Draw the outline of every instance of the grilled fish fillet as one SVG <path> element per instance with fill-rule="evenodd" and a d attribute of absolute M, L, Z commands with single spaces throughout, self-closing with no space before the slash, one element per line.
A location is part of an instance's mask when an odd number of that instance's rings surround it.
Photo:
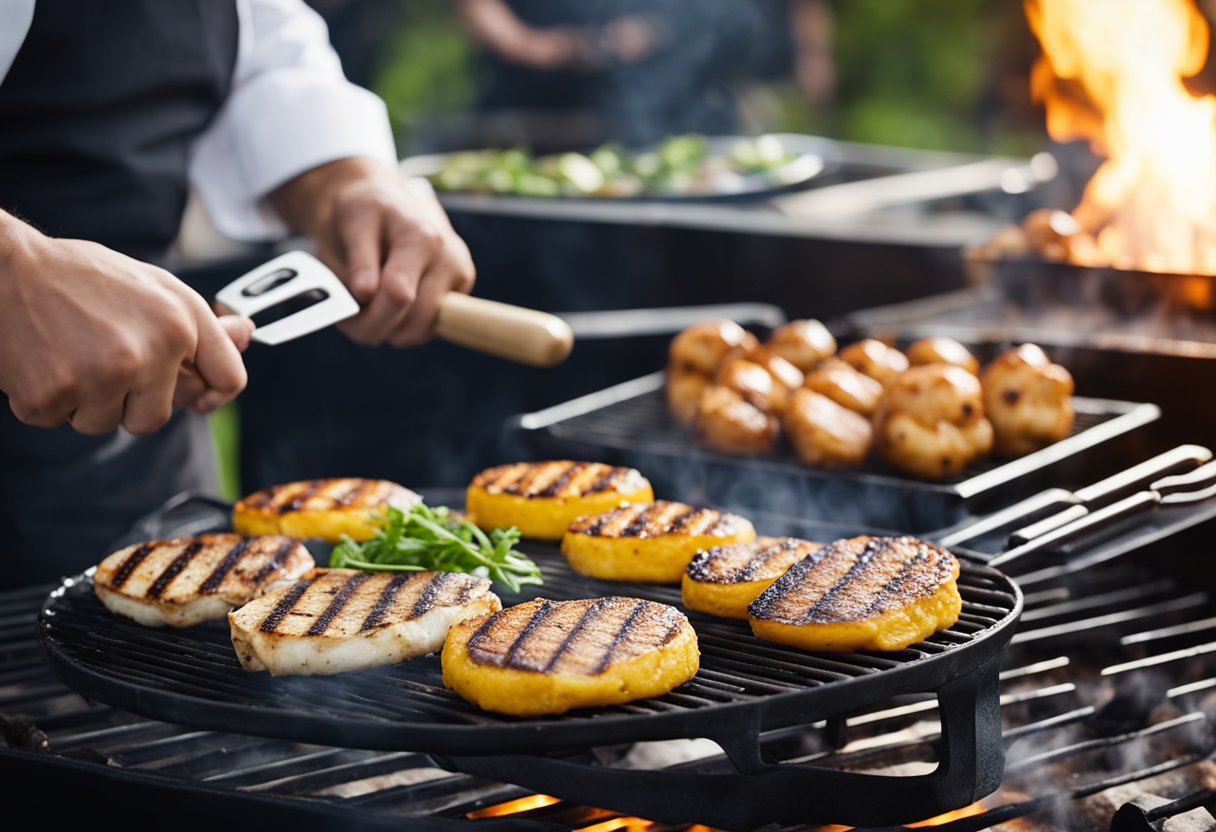
<path fill-rule="evenodd" d="M 678 583 L 691 559 L 698 551 L 722 544 L 753 540 L 755 532 L 750 522 L 740 516 L 706 508 L 698 509 L 678 502 L 659 501 L 620 507 L 601 514 L 581 517 L 571 523 L 561 545 L 562 552 L 575 571 L 597 578 L 656 583 Z"/>
<path fill-rule="evenodd" d="M 562 460 L 497 466 L 483 471 L 474 477 L 467 491 L 466 507 L 472 521 L 485 529 L 516 526 L 525 537 L 559 541 L 571 522 L 579 516 L 607 511 L 624 503 L 648 502 L 654 499 L 651 484 L 635 469 L 595 463 Z"/>
<path fill-rule="evenodd" d="M 385 508 L 390 506 L 406 511 L 421 500 L 418 495 L 398 484 L 383 480 L 352 478 L 339 478 L 302 481 L 275 486 L 252 494 L 237 502 L 233 511 L 233 526 L 235 531 L 245 534 L 279 533 L 295 538 L 317 538 L 337 543 L 344 533 L 357 541 L 371 539 L 379 528 Z"/>
<path fill-rule="evenodd" d="M 343 569 L 315 569 L 294 584 L 260 598 L 229 614 L 232 642 L 242 666 L 249 671 L 269 670 L 272 675 L 327 675 L 395 663 L 439 650 L 451 625 L 466 618 L 499 610 L 502 605 L 485 578 L 449 572 L 371 572 Z"/>
<path fill-rule="evenodd" d="M 689 564 L 682 578 L 682 601 L 687 608 L 722 617 L 746 620 L 748 605 L 793 564 L 821 548 L 823 544 L 795 538 L 759 537 L 752 541 L 718 546 L 698 553 Z"/>
<path fill-rule="evenodd" d="M 611 705 L 664 694 L 694 677 L 700 664 L 697 637 L 686 617 L 672 606 L 632 598 L 612 597 L 566 601 L 538 599 L 489 615 L 464 621 L 451 628 L 442 653 L 443 680 L 449 688 L 484 710 L 523 716 L 561 713 L 574 708 Z"/>
<path fill-rule="evenodd" d="M 749 606 L 749 620 L 756 636 L 810 650 L 836 651 L 899 650 L 957 622 L 962 604 L 956 583 L 960 565 L 952 554 L 932 544 L 910 537 L 857 537 L 835 541 L 814 554 L 793 565 Z"/>
<path fill-rule="evenodd" d="M 108 555 L 94 571 L 94 591 L 103 604 L 113 612 L 147 626 L 188 627 L 207 620 L 223 618 L 228 611 L 257 597 L 278 582 L 294 579 L 315 565 L 304 544 L 283 536 L 270 535 L 245 538 L 235 534 L 206 534 L 195 537 L 151 541 L 127 547 Z"/>

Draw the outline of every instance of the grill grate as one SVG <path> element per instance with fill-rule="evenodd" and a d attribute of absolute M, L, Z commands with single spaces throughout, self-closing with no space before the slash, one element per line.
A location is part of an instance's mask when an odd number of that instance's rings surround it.
<path fill-rule="evenodd" d="M 1159 609 L 1127 621 L 1101 615 L 1127 608 L 1129 589 L 1142 586 L 1151 602 L 1185 598 L 1201 586 L 1181 577 L 1177 565 L 1197 563 L 1187 555 L 1209 534 L 1205 525 L 1192 543 L 1179 543 L 1132 558 L 1118 540 L 1101 547 L 1127 556 L 1115 561 L 1100 560 L 1080 576 L 1067 569 L 1057 553 L 1040 553 L 1012 565 L 1041 575 L 1024 603 L 1031 614 L 1019 630 L 1052 632 L 1010 647 L 1000 677 L 1000 702 L 1010 766 L 1005 787 L 983 802 L 988 814 L 948 823 L 951 832 L 983 829 L 1019 816 L 1039 814 L 1037 828 L 1107 830 L 1112 809 L 1092 823 L 1069 811 L 1074 802 L 1119 784 L 1143 782 L 1142 790 L 1175 800 L 1191 793 L 1213 767 L 1193 759 L 1213 752 L 1212 730 L 1196 716 L 1212 712 L 1216 653 L 1202 652 L 1184 663 L 1152 664 L 1161 656 L 1210 644 L 1216 633 L 1210 597 L 1203 608 L 1152 603 Z M 487 807 L 521 796 L 519 788 L 439 770 L 423 755 L 332 748 L 194 730 L 148 721 L 112 708 L 89 703 L 55 683 L 38 658 L 36 614 L 46 589 L 0 594 L 0 618 L 9 622 L 0 638 L 0 728 L 7 717 L 30 720 L 49 737 L 51 754 L 31 754 L 0 747 L 0 766 L 19 793 L 24 781 L 41 788 L 48 777 L 66 774 L 55 761 L 70 758 L 96 782 L 106 781 L 106 804 L 125 811 L 111 773 L 127 771 L 130 783 L 149 783 L 140 777 L 159 777 L 165 788 L 164 806 L 180 813 L 196 793 L 204 796 L 198 808 L 226 806 L 249 818 L 249 806 L 224 803 L 233 794 L 252 794 L 282 813 L 266 819 L 281 826 L 291 806 L 333 807 L 345 828 L 360 828 L 367 817 L 410 819 L 411 828 L 440 828 L 440 818 L 486 817 L 477 823 L 536 830 L 539 822 L 577 829 L 608 822 L 629 829 L 641 822 L 564 801 L 509 817 L 493 818 Z M 766 758 L 850 769 L 880 769 L 910 761 L 938 761 L 937 702 L 928 700 L 888 702 L 854 713 L 827 730 L 781 729 L 763 734 Z M 717 785 L 683 790 L 665 784 L 666 771 L 723 776 L 734 768 L 721 753 L 665 769 L 638 773 L 642 784 L 636 789 L 611 786 L 619 768 L 594 768 L 588 755 L 578 756 L 596 789 L 590 805 L 610 805 L 650 817 L 638 795 L 659 794 L 668 802 L 668 819 L 713 821 Z M 1147 712 L 1156 701 L 1142 702 L 1144 690 L 1154 690 L 1170 716 L 1168 730 L 1155 729 L 1151 718 L 1110 726 L 1111 684 Z M 1112 747 L 1094 762 L 1047 771 L 1025 761 L 1045 752 L 1064 749 L 1105 736 Z M 743 803 L 755 809 L 748 827 L 780 820 L 779 802 L 753 791 Z M 791 814 L 804 832 L 817 798 L 805 790 L 796 792 Z M 570 798 L 575 792 L 565 779 L 536 780 L 537 790 Z M 507 758 L 501 774 L 486 777 L 524 782 Z M 1155 530 L 1154 539 L 1178 533 L 1173 524 Z M 1156 672 L 1174 687 L 1144 684 Z M 1186 510 L 1199 520 L 1212 518 L 1211 510 Z M 1122 667 L 1120 673 L 1099 675 L 1099 669 Z M 1067 634 L 1060 631 L 1061 622 L 1076 622 Z"/>
<path fill-rule="evenodd" d="M 722 738 L 744 724 L 773 728 L 828 716 L 845 701 L 853 708 L 861 701 L 889 696 L 893 689 L 934 690 L 955 670 L 999 653 L 1021 604 L 1017 590 L 995 570 L 964 561 L 959 587 L 964 600 L 963 614 L 954 626 L 902 651 L 888 654 L 814 654 L 756 640 L 746 624 L 690 614 L 700 640 L 703 668 L 692 681 L 663 697 L 544 719 L 525 720 L 486 713 L 472 707 L 443 686 L 438 658 L 433 656 L 390 667 L 331 677 L 276 678 L 244 672 L 237 662 L 225 623 L 215 622 L 186 630 L 150 629 L 112 615 L 97 601 L 87 577 L 72 578 L 49 598 L 41 618 L 41 633 L 51 665 L 68 684 L 96 699 L 151 716 L 215 730 L 232 730 L 302 741 L 376 749 L 402 749 L 448 753 L 512 753 L 613 744 L 629 740 L 695 736 Z M 506 605 L 540 595 L 558 600 L 624 593 L 679 606 L 679 588 L 601 582 L 573 573 L 552 544 L 535 544 L 527 548 L 545 573 L 546 586 L 503 598 Z M 970 658 L 958 655 L 971 647 L 984 655 Z"/>

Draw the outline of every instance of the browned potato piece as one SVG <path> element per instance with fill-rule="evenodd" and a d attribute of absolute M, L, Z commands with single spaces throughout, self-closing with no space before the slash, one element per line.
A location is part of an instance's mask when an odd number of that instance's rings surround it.
<path fill-rule="evenodd" d="M 1067 369 L 1051 362 L 1041 348 L 1032 344 L 1026 344 L 999 355 L 985 370 L 981 378 L 985 409 L 995 432 L 995 446 L 997 453 L 1006 456 L 1020 456 L 1034 451 L 1067 437 L 1071 430 L 1075 416 L 1071 400 L 1075 382 Z"/>
<path fill-rule="evenodd" d="M 926 423 L 905 412 L 896 412 L 887 415 L 877 426 L 877 447 L 883 459 L 897 468 L 919 477 L 934 480 L 956 475 L 964 470 L 974 456 L 969 438 L 958 426 L 942 421 Z"/>
<path fill-rule="evenodd" d="M 923 422 L 948 421 L 959 425 L 984 412 L 981 387 L 977 377 L 958 367 L 942 364 L 935 364 L 910 369 L 899 377 L 885 392 L 881 405 L 884 412 L 907 411 Z"/>
<path fill-rule="evenodd" d="M 906 355 L 913 367 L 937 363 L 946 364 L 960 367 L 975 375 L 979 373 L 980 365 L 978 360 L 964 345 L 953 339 L 942 337 L 928 337 L 919 340 L 912 344 L 907 351 Z"/>
<path fill-rule="evenodd" d="M 711 377 L 716 374 L 727 355 L 736 349 L 749 350 L 759 345 L 756 337 L 728 319 L 697 323 L 677 335 L 670 345 L 669 360 L 672 366 L 695 370 L 706 376 Z"/>
<path fill-rule="evenodd" d="M 788 361 L 805 374 L 810 372 L 821 361 L 835 354 L 837 347 L 836 340 L 824 325 L 817 320 L 795 320 L 778 327 L 765 344 L 772 352 Z"/>
<path fill-rule="evenodd" d="M 842 406 L 866 416 L 871 415 L 877 407 L 884 388 L 881 384 L 840 359 L 835 357 L 826 359 L 806 376 L 804 387 L 826 396 Z"/>
<path fill-rule="evenodd" d="M 785 385 L 777 381 L 773 377 L 764 367 L 744 359 L 731 359 L 724 363 L 715 382 L 736 391 L 749 403 L 764 412 L 784 410 L 790 391 Z"/>
<path fill-rule="evenodd" d="M 799 459 L 806 464 L 825 467 L 855 467 L 863 462 L 871 444 L 872 430 L 869 421 L 864 417 L 840 405 L 823 395 L 802 387 L 792 394 L 783 424 Z"/>
<path fill-rule="evenodd" d="M 988 453 L 992 444 L 992 427 L 985 418 L 978 378 L 961 368 L 943 364 L 932 364 L 910 369 L 896 378 L 884 395 L 875 417 L 876 446 L 881 457 L 894 466 L 923 478 L 938 479 L 960 473 L 974 460 Z"/>
<path fill-rule="evenodd" d="M 699 438 L 711 448 L 729 453 L 746 454 L 770 451 L 774 447 L 778 433 L 778 423 L 776 418 L 762 411 L 746 401 L 738 392 L 719 385 L 711 385 L 703 391 L 697 405 L 694 427 Z"/>
<path fill-rule="evenodd" d="M 701 393 L 711 382 L 711 378 L 697 371 L 671 365 L 667 370 L 665 391 L 669 411 L 677 423 L 684 425 L 691 424 L 695 415 L 697 403 Z"/>
<path fill-rule="evenodd" d="M 791 391 L 801 386 L 804 380 L 804 376 L 800 370 L 788 361 L 764 346 L 757 346 L 750 349 L 739 349 L 729 357 L 734 358 L 743 358 L 762 367 L 772 375 L 774 381 Z"/>
<path fill-rule="evenodd" d="M 865 339 L 847 347 L 840 352 L 839 357 L 859 371 L 878 381 L 886 388 L 901 373 L 908 369 L 910 363 L 903 353 L 875 339 Z"/>

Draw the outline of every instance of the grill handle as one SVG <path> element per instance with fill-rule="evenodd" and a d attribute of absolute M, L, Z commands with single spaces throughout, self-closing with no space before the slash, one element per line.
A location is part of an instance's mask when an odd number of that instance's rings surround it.
<path fill-rule="evenodd" d="M 531 309 L 456 293 L 449 293 L 442 299 L 435 327 L 435 334 L 442 339 L 464 347 L 520 363 L 544 367 L 560 363 L 568 356 L 573 346 L 573 334 L 568 324 L 557 316 Z"/>
<path fill-rule="evenodd" d="M 1011 534 L 1010 543 L 1016 545 L 1027 543 L 1059 527 L 1086 515 L 1094 503 L 1099 503 L 1123 491 L 1151 484 L 1156 488 L 1155 481 L 1182 466 L 1193 467 L 1208 462 L 1212 457 L 1212 452 L 1207 448 L 1196 445 L 1182 445 L 1096 483 L 1075 492 L 1076 504 L 1069 509 L 1017 530 Z"/>

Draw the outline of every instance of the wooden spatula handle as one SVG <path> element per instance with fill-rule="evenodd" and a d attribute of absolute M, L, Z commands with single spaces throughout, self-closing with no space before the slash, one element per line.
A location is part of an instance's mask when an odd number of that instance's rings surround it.
<path fill-rule="evenodd" d="M 573 334 L 569 326 L 559 317 L 539 311 L 450 292 L 441 303 L 435 329 L 438 337 L 461 346 L 517 362 L 538 366 L 551 366 L 567 358 L 573 346 Z"/>

